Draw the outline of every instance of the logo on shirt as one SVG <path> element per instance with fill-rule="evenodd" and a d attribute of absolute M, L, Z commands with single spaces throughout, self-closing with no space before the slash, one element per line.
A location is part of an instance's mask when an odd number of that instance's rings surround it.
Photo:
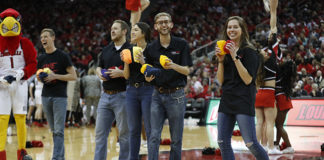
<path fill-rule="evenodd" d="M 50 68 L 54 73 L 58 71 L 57 70 L 55 66 L 56 66 L 57 62 L 50 62 L 52 63 L 45 64 L 41 67 L 44 68 Z"/>
<path fill-rule="evenodd" d="M 5 52 L 0 52 L 0 57 L 9 56 L 10 56 L 10 54 L 8 50 L 3 51 Z M 22 53 L 22 51 L 18 50 L 16 51 L 15 51 L 14 55 L 21 55 Z"/>
<path fill-rule="evenodd" d="M 171 54 L 174 55 L 180 54 L 180 51 L 172 51 Z"/>

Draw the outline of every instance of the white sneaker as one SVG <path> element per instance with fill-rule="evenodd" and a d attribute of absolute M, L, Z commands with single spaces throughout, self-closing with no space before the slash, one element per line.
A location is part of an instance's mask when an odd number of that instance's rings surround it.
<path fill-rule="evenodd" d="M 285 148 L 282 152 L 285 154 L 293 154 L 295 152 L 293 148 L 292 147 L 289 147 Z"/>
<path fill-rule="evenodd" d="M 10 125 L 7 129 L 7 136 L 12 136 L 12 127 Z"/>
<path fill-rule="evenodd" d="M 282 154 L 282 151 L 279 150 L 274 147 L 273 149 L 269 149 L 268 152 L 269 155 L 274 154 Z"/>
<path fill-rule="evenodd" d="M 274 148 L 278 149 L 279 150 L 280 150 L 280 146 L 278 145 L 274 145 Z"/>

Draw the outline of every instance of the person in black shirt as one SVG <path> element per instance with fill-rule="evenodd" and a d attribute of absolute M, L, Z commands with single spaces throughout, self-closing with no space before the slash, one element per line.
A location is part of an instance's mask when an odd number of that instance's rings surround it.
<path fill-rule="evenodd" d="M 217 77 L 218 80 L 222 86 L 222 94 L 219 107 L 218 114 L 217 129 L 218 127 L 218 143 L 221 150 L 222 158 L 227 160 L 231 160 L 235 159 L 232 147 L 231 146 L 231 140 L 233 129 L 237 121 L 245 144 L 256 158 L 258 160 L 268 160 L 269 158 L 266 152 L 258 142 L 256 138 L 255 123 L 255 111 L 254 106 L 256 91 L 255 79 L 257 74 L 259 59 L 258 54 L 249 41 L 249 37 L 245 21 L 239 16 L 228 17 L 224 29 L 223 34 L 224 40 L 229 40 L 233 41 L 224 46 L 229 50 L 229 54 L 224 55 L 220 55 L 221 51 L 219 47 L 216 44 L 215 52 L 219 62 L 218 66 Z"/>
<path fill-rule="evenodd" d="M 94 158 L 96 160 L 102 160 L 106 159 L 107 155 L 107 142 L 109 134 L 113 122 L 116 118 L 117 125 L 119 132 L 119 138 L 120 148 L 119 159 L 124 160 L 128 159 L 129 149 L 128 133 L 127 116 L 125 108 L 126 85 L 126 81 L 123 75 L 123 70 L 124 64 L 121 60 L 120 53 L 123 49 L 127 49 L 132 46 L 126 41 L 126 35 L 128 34 L 129 28 L 126 22 L 121 20 L 115 20 L 111 28 L 111 37 L 112 41 L 109 45 L 104 48 L 98 60 L 99 64 L 96 70 L 98 76 L 103 82 L 103 88 L 104 92 L 101 96 L 98 106 L 97 110 L 96 129 L 95 127 L 96 139 L 95 155 Z"/>
<path fill-rule="evenodd" d="M 147 48 L 145 54 L 144 53 L 146 63 L 150 63 L 154 67 L 162 70 L 160 75 L 152 81 L 155 87 L 153 93 L 151 109 L 151 134 L 149 140 L 148 156 L 150 160 L 158 160 L 160 139 L 163 126 L 165 119 L 168 119 L 170 127 L 171 142 L 170 160 L 181 160 L 182 140 L 184 123 L 185 99 L 184 88 L 187 82 L 187 76 L 189 73 L 189 67 L 192 66 L 192 60 L 189 51 L 189 45 L 185 40 L 171 35 L 171 31 L 173 24 L 170 14 L 162 12 L 157 14 L 154 19 L 154 27 L 159 33 L 159 38 L 151 43 Z M 161 65 L 159 60 L 161 55 L 167 56 L 169 61 L 163 68 Z M 147 82 L 148 81 L 152 80 L 152 77 L 146 77 Z"/>
<path fill-rule="evenodd" d="M 143 61 L 133 62 L 129 64 L 125 63 L 124 74 L 125 77 L 128 81 L 128 85 L 126 91 L 126 107 L 129 132 L 130 149 L 129 160 L 139 159 L 139 153 L 141 141 L 141 135 L 142 119 L 143 117 L 145 127 L 145 131 L 148 138 L 150 137 L 151 126 L 150 123 L 150 112 L 153 89 L 152 85 L 145 81 L 145 77 L 140 71 Z M 145 50 L 147 44 L 150 40 L 150 35 L 151 31 L 149 25 L 143 22 L 138 22 L 132 27 L 131 34 L 131 41 L 135 43 L 137 47 L 140 47 Z M 131 49 L 133 54 L 133 60 L 137 59 L 141 59 L 143 60 L 142 56 L 135 57 L 134 49 Z"/>
<path fill-rule="evenodd" d="M 61 50 L 56 48 L 54 44 L 55 34 L 53 30 L 48 28 L 44 28 L 41 32 L 40 38 L 46 54 L 43 54 L 39 57 L 37 67 L 39 69 L 49 68 L 51 70 L 47 77 L 43 79 L 44 85 L 42 91 L 42 98 L 43 110 L 45 114 L 52 133 L 53 133 L 53 140 L 54 146 L 52 159 L 63 160 L 65 159 L 64 152 L 64 135 L 65 121 L 67 106 L 67 81 L 76 80 L 77 76 L 71 60 L 67 54 Z M 37 75 L 38 80 L 41 81 L 39 75 Z"/>

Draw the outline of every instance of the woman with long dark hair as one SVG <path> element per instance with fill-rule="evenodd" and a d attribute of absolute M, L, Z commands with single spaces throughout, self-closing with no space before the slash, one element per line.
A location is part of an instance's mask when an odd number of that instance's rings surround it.
<path fill-rule="evenodd" d="M 256 158 L 258 160 L 268 160 L 269 158 L 266 152 L 258 142 L 256 138 L 255 123 L 255 111 L 254 106 L 256 91 L 255 79 L 256 79 L 259 62 L 259 58 L 257 52 L 250 42 L 245 21 L 240 16 L 232 16 L 227 19 L 223 33 L 224 40 L 232 40 L 226 46 L 230 53 L 225 55 L 221 55 L 221 49 L 216 45 L 215 52 L 219 62 L 218 67 L 217 78 L 222 86 L 222 96 L 220 102 L 218 113 L 218 120 L 217 124 L 218 132 L 218 143 L 221 150 L 222 158 L 228 160 L 233 160 L 235 159 L 233 150 L 231 144 L 232 133 L 236 122 L 238 123 L 244 142 L 248 148 Z"/>
<path fill-rule="evenodd" d="M 143 61 L 143 57 L 141 53 L 139 55 L 132 58 L 133 62 L 129 64 L 125 63 L 124 68 L 124 77 L 128 80 L 128 84 L 126 90 L 126 110 L 128 115 L 127 119 L 129 131 L 129 141 L 130 147 L 129 160 L 139 159 L 139 153 L 141 141 L 142 117 L 144 121 L 144 126 L 147 138 L 149 140 L 151 128 L 150 121 L 150 109 L 153 90 L 153 87 L 150 83 L 146 82 L 144 75 L 140 71 Z M 143 22 L 138 22 L 132 27 L 131 34 L 131 39 L 132 43 L 136 44 L 136 47 L 140 47 L 144 50 L 150 41 L 150 37 L 151 31 L 149 25 Z M 136 59 L 139 59 L 139 63 L 133 61 Z"/>

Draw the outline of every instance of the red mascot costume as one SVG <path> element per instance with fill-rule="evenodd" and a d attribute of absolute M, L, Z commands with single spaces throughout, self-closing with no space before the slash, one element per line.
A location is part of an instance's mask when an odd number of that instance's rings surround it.
<path fill-rule="evenodd" d="M 26 149 L 26 124 L 25 122 L 27 110 L 27 104 L 28 88 L 26 79 L 27 79 L 36 72 L 36 67 L 37 63 L 36 58 L 36 51 L 33 44 L 29 39 L 22 37 L 20 21 L 21 15 L 15 10 L 10 8 L 0 13 L 0 63 L 0 95 L 1 99 L 0 104 L 0 160 L 6 160 L 6 155 L 5 148 L 7 136 L 7 130 L 11 109 L 13 112 L 17 129 L 18 147 L 17 156 L 18 160 L 32 159 L 27 154 Z"/>

